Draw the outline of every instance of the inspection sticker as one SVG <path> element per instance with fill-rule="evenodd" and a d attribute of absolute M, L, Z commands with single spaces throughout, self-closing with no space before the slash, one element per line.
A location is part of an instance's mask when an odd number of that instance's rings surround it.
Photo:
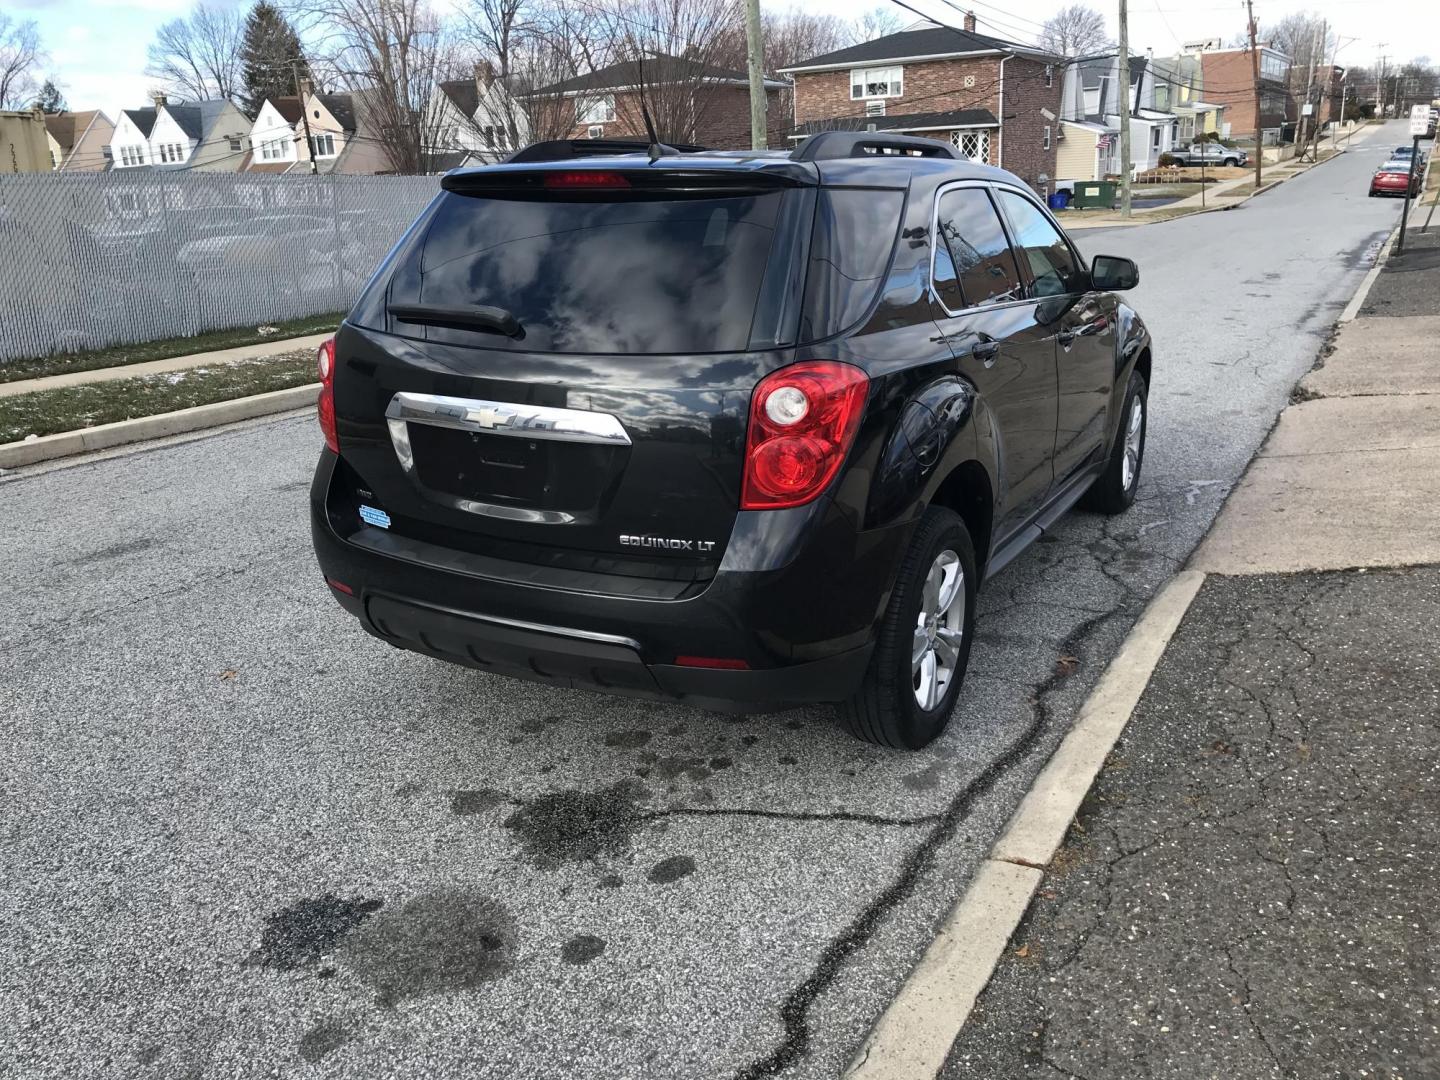
<path fill-rule="evenodd" d="M 391 525 L 390 515 L 383 510 L 362 504 L 359 508 L 360 517 L 366 523 L 381 528 L 388 529 Z"/>

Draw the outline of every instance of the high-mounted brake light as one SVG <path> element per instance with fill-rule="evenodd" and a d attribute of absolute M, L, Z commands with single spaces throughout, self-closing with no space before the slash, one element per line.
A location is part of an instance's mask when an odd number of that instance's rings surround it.
<path fill-rule="evenodd" d="M 631 187 L 630 181 L 621 173 L 593 170 L 545 173 L 544 188 L 551 189 L 593 190 L 616 189 L 627 189 Z"/>
<path fill-rule="evenodd" d="M 776 371 L 761 381 L 752 394 L 740 508 L 749 510 L 774 509 L 803 505 L 818 496 L 835 476 L 854 438 L 868 393 L 868 378 L 859 368 L 839 362 L 815 361 L 798 363 Z"/>
<path fill-rule="evenodd" d="M 339 453 L 338 435 L 336 428 L 334 392 L 335 359 L 334 338 L 332 337 L 323 341 L 317 350 L 317 367 L 321 387 L 317 401 L 318 421 L 323 433 L 326 446 L 334 453 Z"/>

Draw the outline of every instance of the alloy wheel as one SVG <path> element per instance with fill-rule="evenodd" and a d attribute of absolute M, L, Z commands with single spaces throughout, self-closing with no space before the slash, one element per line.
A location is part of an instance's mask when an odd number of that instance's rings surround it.
<path fill-rule="evenodd" d="M 955 677 L 963 634 L 966 605 L 966 586 L 964 570 L 958 555 L 947 548 L 937 555 L 926 577 L 912 644 L 912 681 L 916 702 L 927 712 L 935 709 L 943 699 Z"/>
<path fill-rule="evenodd" d="M 1122 488 L 1128 492 L 1135 482 L 1139 472 L 1144 424 L 1144 402 L 1138 395 L 1133 401 L 1124 437 L 1122 469 Z"/>

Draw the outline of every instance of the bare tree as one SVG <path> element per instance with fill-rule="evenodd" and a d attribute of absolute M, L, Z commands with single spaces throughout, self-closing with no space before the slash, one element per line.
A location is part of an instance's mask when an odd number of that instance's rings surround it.
<path fill-rule="evenodd" d="M 604 8 L 597 8 L 601 37 L 597 50 L 608 54 L 608 62 L 626 64 L 641 101 L 654 124 L 657 136 L 663 141 L 694 142 L 716 100 L 714 68 L 730 68 L 729 47 L 740 24 L 740 9 L 728 0 L 610 0 Z M 644 131 L 643 119 L 639 115 L 623 117 L 632 130 Z"/>
<path fill-rule="evenodd" d="M 900 31 L 906 23 L 893 6 L 880 5 L 856 17 L 849 26 L 846 43 L 855 44 L 880 38 Z"/>
<path fill-rule="evenodd" d="M 1106 51 L 1114 47 L 1107 30 L 1104 16 L 1098 11 L 1083 4 L 1076 3 L 1062 8 L 1044 24 L 1038 38 L 1041 47 L 1054 54 L 1068 56 L 1087 56 Z"/>
<path fill-rule="evenodd" d="M 148 63 L 144 73 L 160 80 L 168 91 L 185 98 L 195 100 L 236 97 L 242 89 L 241 53 L 244 35 L 244 22 L 239 12 L 229 7 L 199 0 L 188 17 L 175 19 L 162 25 L 148 49 Z"/>
<path fill-rule="evenodd" d="M 375 139 L 394 173 L 417 174 L 428 171 L 430 154 L 439 143 L 440 110 L 432 107 L 442 79 L 456 69 L 455 41 L 425 0 L 296 0 L 290 6 L 292 15 L 314 46 L 309 58 L 317 72 L 329 74 L 351 92 L 358 119 L 369 129 L 355 137 Z"/>
<path fill-rule="evenodd" d="M 37 72 L 46 59 L 36 23 L 32 20 L 18 23 L 0 11 L 0 109 L 18 109 L 26 107 L 35 97 L 38 89 Z"/>

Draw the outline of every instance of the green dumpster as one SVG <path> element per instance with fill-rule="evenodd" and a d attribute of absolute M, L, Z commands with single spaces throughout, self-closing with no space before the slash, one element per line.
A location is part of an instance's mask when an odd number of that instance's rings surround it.
<path fill-rule="evenodd" d="M 1083 209 L 1097 208 L 1108 209 L 1112 207 L 1116 196 L 1116 181 L 1077 181 L 1074 185 L 1074 196 L 1071 203 L 1072 207 Z"/>

